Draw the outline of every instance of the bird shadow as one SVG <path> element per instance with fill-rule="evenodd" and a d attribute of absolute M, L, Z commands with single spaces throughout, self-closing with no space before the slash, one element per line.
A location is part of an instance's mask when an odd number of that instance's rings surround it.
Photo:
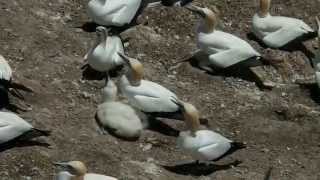
<path fill-rule="evenodd" d="M 178 174 L 183 175 L 189 176 L 187 175 L 198 176 L 206 176 L 218 171 L 231 169 L 233 167 L 237 166 L 242 163 L 242 162 L 238 160 L 234 161 L 234 162 L 222 165 L 219 165 L 211 163 L 204 163 L 194 162 L 181 164 L 170 166 L 165 165 L 161 165 L 161 167 L 162 167 L 168 171 Z"/>
<path fill-rule="evenodd" d="M 120 65 L 111 70 L 107 73 L 103 72 L 99 72 L 90 67 L 91 66 L 87 64 L 82 67 L 81 66 L 82 72 L 82 79 L 87 80 L 102 80 L 108 77 L 119 77 L 123 72 L 124 66 L 122 65 Z"/>
<path fill-rule="evenodd" d="M 0 152 L 2 152 L 12 149 L 12 148 L 27 147 L 37 146 L 49 148 L 50 146 L 51 145 L 45 142 L 41 142 L 32 140 L 13 140 L 11 141 L 10 141 L 6 143 L 0 145 Z"/>
<path fill-rule="evenodd" d="M 262 90 L 267 89 L 263 84 L 261 80 L 249 69 L 249 67 L 254 66 L 259 66 L 263 65 L 262 63 L 257 61 L 254 59 L 249 59 L 245 61 L 236 64 L 224 69 L 214 67 L 210 67 L 210 69 L 206 69 L 202 68 L 199 64 L 199 58 L 208 58 L 208 57 L 198 53 L 187 59 L 183 62 L 187 62 L 193 67 L 201 70 L 207 74 L 211 76 L 230 77 L 239 78 L 243 80 L 255 83 L 258 88 Z"/>
<path fill-rule="evenodd" d="M 313 83 L 315 84 L 306 84 L 300 85 L 300 88 L 306 89 L 309 93 L 310 97 L 316 104 L 320 105 L 320 89 L 318 85 L 319 84 Z"/>
<path fill-rule="evenodd" d="M 298 38 L 297 38 L 284 46 L 280 48 L 278 48 L 279 50 L 286 51 L 291 53 L 292 52 L 299 51 L 303 53 L 308 59 L 312 67 L 313 67 L 312 59 L 315 57 L 315 54 L 306 47 L 303 43 L 303 42 L 308 40 L 312 38 L 312 36 L 311 36 L 305 35 L 307 36 L 302 36 Z M 267 48 L 269 48 L 266 44 L 251 32 L 247 34 L 247 38 L 256 42 L 262 47 L 266 49 Z"/>
<path fill-rule="evenodd" d="M 76 26 L 75 28 L 81 29 L 85 32 L 91 33 L 96 32 L 96 28 L 100 26 L 102 26 L 108 29 L 109 29 L 108 35 L 109 34 L 116 35 L 120 34 L 125 31 L 139 24 L 135 23 L 127 24 L 125 25 L 120 27 L 114 26 L 108 26 L 100 25 L 94 22 L 86 22 L 80 26 Z"/>
<path fill-rule="evenodd" d="M 177 130 L 171 127 L 167 124 L 155 118 L 149 118 L 149 124 L 148 129 L 152 131 L 154 131 L 167 136 L 178 137 L 180 132 L 180 131 Z"/>

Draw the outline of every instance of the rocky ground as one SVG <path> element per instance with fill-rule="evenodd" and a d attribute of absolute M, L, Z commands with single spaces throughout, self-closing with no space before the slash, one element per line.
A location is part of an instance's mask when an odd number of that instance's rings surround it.
<path fill-rule="evenodd" d="M 266 67 L 267 76 L 278 84 L 273 90 L 261 90 L 249 78 L 215 76 L 209 75 L 186 63 L 176 67 L 174 63 L 189 56 L 196 50 L 194 29 L 197 17 L 184 9 L 170 8 L 150 9 L 145 12 L 143 18 L 148 24 L 123 32 L 122 37 L 131 39 L 125 45 L 128 54 L 141 60 L 145 66 L 145 78 L 159 83 L 177 93 L 179 97 L 196 105 L 204 116 L 210 119 L 211 128 L 229 138 L 247 143 L 248 147 L 218 162 L 216 166 L 195 167 L 187 164 L 192 158 L 183 154 L 175 145 L 177 130 L 185 130 L 183 122 L 162 121 L 175 129 L 168 129 L 165 134 L 150 130 L 144 131 L 141 138 L 135 142 L 126 142 L 111 136 L 99 134 L 95 123 L 94 116 L 97 105 L 100 101 L 100 88 L 104 85 L 102 81 L 82 80 L 83 57 L 95 37 L 95 33 L 89 33 L 77 28 L 89 21 L 85 9 L 87 1 L 63 0 L 52 1 L 48 0 L 13 0 L 0 2 L 0 52 L 10 63 L 14 71 L 14 79 L 34 89 L 35 93 L 25 95 L 25 102 L 31 105 L 30 110 L 19 114 L 38 128 L 53 130 L 52 137 L 38 140 L 50 143 L 50 147 L 34 146 L 14 147 L 0 151 L 0 180 L 51 179 L 57 171 L 51 162 L 65 160 L 81 160 L 87 163 L 90 171 L 114 176 L 122 179 L 185 180 L 198 179 L 237 180 L 243 179 L 262 180 L 269 167 L 273 167 L 270 179 L 293 180 L 319 180 L 320 158 L 320 117 L 319 94 L 314 88 L 300 87 L 292 83 L 297 78 L 311 78 L 313 73 L 305 54 L 300 51 L 289 52 L 266 49 L 253 40 L 247 40 L 264 55 L 273 58 L 272 67 Z M 251 18 L 256 9 L 257 3 L 253 0 L 234 1 L 224 0 L 205 0 L 195 2 L 210 7 L 215 4 L 221 11 L 221 27 L 225 30 L 246 39 L 250 29 Z M 315 27 L 314 16 L 319 15 L 320 2 L 316 0 L 301 1 L 295 0 L 282 1 L 273 0 L 272 13 L 298 17 Z M 317 46 L 317 42 L 311 41 L 305 45 L 312 52 Z M 238 166 L 232 166 L 236 160 L 243 161 Z"/>

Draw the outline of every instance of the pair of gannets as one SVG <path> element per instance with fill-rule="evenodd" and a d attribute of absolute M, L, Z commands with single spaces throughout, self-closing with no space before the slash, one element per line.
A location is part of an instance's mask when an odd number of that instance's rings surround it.
<path fill-rule="evenodd" d="M 72 161 L 68 162 L 58 162 L 53 164 L 63 169 L 59 172 L 56 177 L 56 180 L 117 180 L 117 178 L 112 177 L 98 174 L 90 173 L 86 172 L 88 171 L 86 166 L 83 162 L 79 161 Z"/>
<path fill-rule="evenodd" d="M 113 134 L 119 137 L 124 138 L 130 140 L 134 140 L 140 137 L 140 135 L 143 129 L 143 126 L 141 121 L 135 110 L 130 106 L 119 101 L 117 101 L 117 87 L 111 79 L 107 79 L 106 86 L 102 90 L 102 97 L 104 102 L 98 106 L 97 115 L 97 120 L 98 124 L 103 132 L 105 132 L 104 129 L 106 129 Z"/>
<path fill-rule="evenodd" d="M 115 35 L 108 35 L 109 29 L 108 29 L 102 26 L 100 26 L 96 28 L 97 36 L 97 38 L 94 45 L 88 52 L 83 59 L 87 60 L 90 67 L 97 71 L 106 73 L 114 68 L 123 64 L 122 58 L 116 53 L 119 52 L 124 52 L 124 49 L 122 41 L 119 36 Z"/>
<path fill-rule="evenodd" d="M 305 37 L 308 39 L 317 37 L 318 32 L 315 31 L 308 25 L 301 20 L 293 18 L 280 16 L 273 16 L 269 14 L 271 0 L 260 0 L 260 7 L 259 11 L 254 15 L 252 23 L 253 27 L 253 32 L 259 39 L 263 41 L 263 43 L 272 48 L 280 48 L 297 39 L 301 37 Z"/>
<path fill-rule="evenodd" d="M 218 10 L 215 12 L 207 8 L 201 8 L 197 6 L 191 5 L 186 8 L 202 17 L 197 28 L 197 45 L 200 50 L 208 55 L 208 58 L 198 59 L 198 63 L 199 67 L 203 69 L 208 71 L 212 71 L 212 67 L 223 69 L 228 68 L 235 65 L 239 63 L 246 63 L 249 68 L 258 78 L 262 80 L 263 85 L 267 87 L 273 87 L 274 83 L 261 77 L 260 71 L 264 71 L 259 66 L 263 65 L 261 54 L 254 49 L 250 44 L 236 36 L 232 34 L 217 30 L 216 29 L 218 22 Z"/>
<path fill-rule="evenodd" d="M 180 132 L 177 142 L 177 146 L 192 156 L 195 160 L 200 161 L 213 161 L 218 160 L 229 154 L 230 154 L 240 149 L 245 148 L 245 144 L 240 142 L 234 142 L 213 131 L 209 130 L 202 130 L 200 127 L 199 117 L 199 113 L 197 109 L 192 105 L 188 103 L 177 100 L 172 101 L 177 104 L 182 110 L 184 117 L 185 122 L 188 128 L 188 131 L 184 131 Z"/>
<path fill-rule="evenodd" d="M 35 128 L 30 124 L 15 114 L 10 112 L 0 112 L 0 145 L 18 139 L 25 140 L 41 136 L 49 136 L 51 132 L 47 131 L 41 130 Z"/>
<path fill-rule="evenodd" d="M 139 16 L 139 15 L 145 7 L 154 7 L 159 5 L 170 6 L 183 6 L 193 1 L 191 0 L 163 0 L 155 2 L 149 4 L 146 0 L 91 0 L 88 4 L 88 13 L 94 22 L 100 25 L 120 27 L 131 24 L 134 19 Z"/>

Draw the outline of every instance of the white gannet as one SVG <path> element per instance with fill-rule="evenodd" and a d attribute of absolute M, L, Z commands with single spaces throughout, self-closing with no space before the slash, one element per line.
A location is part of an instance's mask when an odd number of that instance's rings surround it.
<path fill-rule="evenodd" d="M 108 36 L 108 29 L 102 26 L 100 26 L 96 28 L 97 34 L 97 39 L 95 44 L 94 45 L 85 56 L 84 58 L 87 60 L 89 65 L 95 70 L 101 72 L 108 72 L 108 71 L 113 69 L 118 66 L 123 64 L 122 58 L 116 53 L 119 52 L 124 52 L 123 44 L 119 36 L 114 35 Z"/>
<path fill-rule="evenodd" d="M 128 57 L 120 52 L 119 54 L 128 65 L 129 69 L 127 73 L 121 77 L 119 87 L 121 92 L 128 100 L 131 105 L 142 111 L 146 113 L 175 113 L 179 111 L 179 107 L 174 103 L 173 104 L 172 99 L 177 99 L 177 96 L 172 92 L 166 88 L 154 82 L 143 80 L 143 74 L 144 72 L 142 63 L 136 59 Z"/>
<path fill-rule="evenodd" d="M 53 164 L 55 165 L 62 168 L 63 171 L 59 172 L 56 177 L 56 180 L 116 180 L 118 179 L 113 177 L 97 174 L 91 173 L 87 173 L 87 168 L 85 164 L 83 162 L 79 161 L 72 161 L 68 162 L 58 162 Z"/>
<path fill-rule="evenodd" d="M 245 144 L 238 142 L 234 142 L 213 131 L 209 130 L 200 130 L 199 114 L 198 110 L 191 104 L 177 100 L 179 101 L 173 101 L 181 107 L 184 117 L 185 122 L 189 130 L 180 132 L 179 136 L 177 140 L 178 147 L 179 147 L 186 152 L 192 156 L 195 160 L 200 161 L 216 161 L 222 158 L 227 155 L 232 153 L 240 149 L 245 148 Z"/>
<path fill-rule="evenodd" d="M 88 4 L 88 13 L 94 22 L 100 25 L 120 27 L 131 24 L 132 20 L 135 18 L 137 13 L 142 6 L 142 0 L 91 0 Z"/>
<path fill-rule="evenodd" d="M 12 81 L 12 70 L 9 64 L 6 60 L 1 54 L 0 57 L 0 109 L 4 107 L 11 106 L 11 107 L 16 109 L 25 110 L 25 111 L 27 110 L 22 108 L 15 106 L 17 105 L 10 104 L 9 100 L 8 93 L 10 93 L 15 96 L 21 99 L 23 99 L 23 95 L 17 90 L 22 90 L 28 92 L 33 92 L 33 90 L 23 85 Z"/>
<path fill-rule="evenodd" d="M 216 27 L 218 23 L 218 11 L 216 8 L 215 12 L 207 8 L 201 8 L 197 6 L 191 5 L 186 7 L 187 9 L 200 15 L 201 17 L 197 30 L 197 44 L 200 51 L 208 55 L 208 58 L 201 59 L 197 59 L 199 67 L 203 69 L 208 71 L 212 71 L 212 67 L 223 69 L 231 67 L 239 63 L 243 63 L 247 65 L 250 70 L 261 80 L 263 85 L 267 87 L 271 87 L 274 86 L 274 83 L 261 77 L 262 67 L 258 67 L 263 65 L 261 54 L 254 49 L 250 44 L 236 36 L 222 31 L 216 30 Z"/>
<path fill-rule="evenodd" d="M 308 25 L 301 20 L 293 18 L 280 16 L 272 16 L 269 12 L 271 0 L 260 0 L 260 8 L 258 12 L 253 16 L 252 25 L 253 32 L 259 39 L 263 41 L 264 44 L 272 48 L 280 48 L 297 39 L 305 37 L 308 39 L 314 38 L 317 36 L 317 32 L 315 31 Z"/>
<path fill-rule="evenodd" d="M 130 106 L 121 102 L 117 101 L 117 88 L 114 82 L 110 79 L 108 79 L 106 85 L 102 90 L 103 103 L 98 106 L 97 113 L 97 122 L 103 132 L 105 132 L 104 129 L 106 129 L 113 134 L 119 137 L 130 140 L 134 140 L 140 137 L 143 127 L 142 123 L 139 117 L 134 109 Z"/>
<path fill-rule="evenodd" d="M 23 140 L 28 139 L 29 139 L 41 136 L 49 136 L 51 132 L 37 129 L 14 113 L 8 112 L 0 112 L 0 144 L 8 143 L 8 142 L 19 139 Z"/>

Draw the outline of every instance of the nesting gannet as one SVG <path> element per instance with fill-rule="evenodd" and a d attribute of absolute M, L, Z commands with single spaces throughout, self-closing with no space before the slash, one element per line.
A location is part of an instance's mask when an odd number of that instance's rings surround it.
<path fill-rule="evenodd" d="M 127 139 L 138 139 L 142 131 L 143 127 L 142 123 L 139 117 L 136 113 L 134 109 L 130 106 L 121 102 L 117 101 L 117 88 L 114 82 L 110 79 L 108 79 L 106 85 L 102 90 L 103 103 L 98 106 L 97 113 L 97 122 L 103 132 L 105 132 L 104 129 L 110 130 L 112 133 L 119 137 Z"/>
<path fill-rule="evenodd" d="M 314 38 L 317 36 L 317 32 L 315 31 L 308 25 L 301 20 L 293 18 L 280 16 L 272 16 L 269 12 L 271 0 L 260 0 L 260 9 L 253 17 L 252 24 L 253 22 L 253 32 L 259 39 L 263 41 L 263 43 L 272 48 L 280 48 L 286 45 L 296 39 L 304 37 L 308 39 Z"/>
<path fill-rule="evenodd" d="M 215 161 L 220 159 L 227 155 L 232 153 L 240 149 L 245 148 L 245 144 L 238 142 L 234 142 L 213 131 L 209 130 L 201 130 L 199 120 L 199 113 L 197 109 L 192 105 L 188 103 L 184 102 L 177 100 L 179 101 L 174 101 L 177 105 L 181 107 L 184 117 L 185 122 L 189 130 L 180 132 L 177 142 L 178 146 L 192 156 L 195 160 L 200 161 Z"/>
<path fill-rule="evenodd" d="M 56 177 L 56 180 L 116 180 L 118 179 L 113 177 L 97 174 L 91 173 L 87 173 L 87 168 L 85 164 L 83 162 L 79 161 L 72 161 L 68 162 L 58 162 L 53 164 L 55 165 L 62 168 L 63 171 L 59 172 Z"/>
<path fill-rule="evenodd" d="M 21 138 L 21 140 L 29 139 L 41 136 L 49 136 L 51 132 L 40 130 L 35 128 L 30 124 L 15 114 L 10 112 L 0 112 L 0 144 L 6 143 Z"/>
<path fill-rule="evenodd" d="M 149 113 L 157 113 L 155 112 L 164 113 L 175 113 L 179 111 L 179 107 L 174 103 L 173 104 L 172 99 L 177 99 L 177 96 L 172 92 L 166 88 L 154 82 L 149 81 L 145 80 L 142 80 L 143 76 L 143 66 L 140 61 L 136 59 L 128 57 L 120 52 L 119 54 L 128 65 L 129 70 L 126 74 L 121 77 L 119 86 L 120 90 L 125 97 L 127 97 L 131 105 L 144 112 Z"/>
<path fill-rule="evenodd" d="M 201 17 L 197 30 L 197 44 L 199 49 L 203 52 L 208 55 L 208 58 L 198 59 L 199 67 L 208 71 L 212 71 L 212 67 L 221 69 L 228 68 L 239 63 L 246 63 L 249 68 L 259 79 L 263 79 L 263 85 L 269 87 L 274 86 L 274 83 L 261 77 L 260 72 L 263 72 L 259 66 L 263 65 L 261 54 L 256 51 L 250 44 L 236 36 L 222 31 L 216 30 L 216 27 L 218 23 L 218 12 L 214 12 L 207 8 L 201 8 L 197 6 L 191 5 L 186 7 L 187 9 L 200 15 Z M 217 9 L 214 11 L 218 11 Z"/>
<path fill-rule="evenodd" d="M 124 26 L 130 24 L 135 17 L 138 11 L 142 6 L 142 0 L 91 0 L 88 4 L 88 13 L 94 22 L 100 25 L 110 26 L 114 26 L 119 27 Z"/>
<path fill-rule="evenodd" d="M 122 58 L 116 53 L 119 52 L 124 52 L 123 48 L 123 44 L 119 36 L 115 35 L 108 36 L 108 29 L 102 26 L 100 26 L 96 28 L 97 34 L 97 39 L 95 44 L 94 45 L 85 56 L 85 58 L 88 62 L 89 65 L 95 70 L 101 72 L 108 72 L 108 71 L 113 69 L 118 66 L 123 64 Z"/>

